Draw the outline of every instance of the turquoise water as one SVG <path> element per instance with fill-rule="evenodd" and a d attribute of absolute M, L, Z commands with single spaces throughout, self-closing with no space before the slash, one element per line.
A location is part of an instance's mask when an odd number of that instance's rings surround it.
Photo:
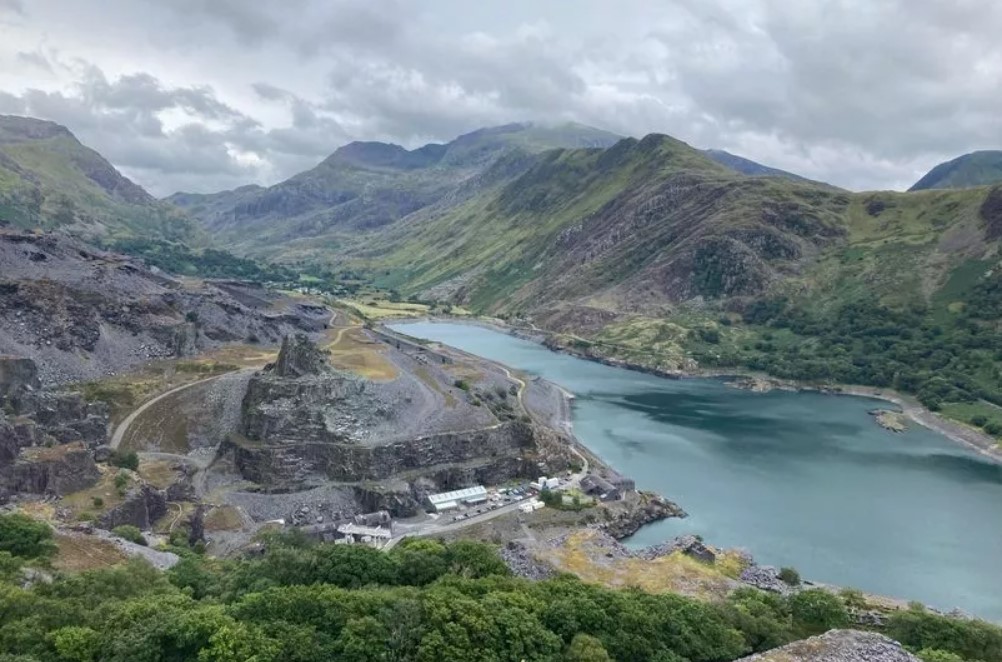
<path fill-rule="evenodd" d="M 866 411 L 882 404 L 871 399 L 778 391 L 762 394 L 728 388 L 719 379 L 668 380 L 558 354 L 533 343 L 472 325 L 421 322 L 394 326 L 403 333 L 447 344 L 546 378 L 574 393 L 573 422 L 577 437 L 612 467 L 636 479 L 639 488 L 658 491 L 687 509 L 691 517 L 647 526 L 629 541 L 633 545 L 647 545 L 684 533 L 698 533 L 714 545 L 748 549 L 761 564 L 794 566 L 807 578 L 907 599 L 916 599 L 946 610 L 956 607 L 996 622 L 1002 619 L 1002 468 L 926 429 L 915 425 L 902 435 L 878 427 Z"/>

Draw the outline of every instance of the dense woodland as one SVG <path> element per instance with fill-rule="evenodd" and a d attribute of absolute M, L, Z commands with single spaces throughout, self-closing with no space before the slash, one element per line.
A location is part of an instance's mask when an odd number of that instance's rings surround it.
<path fill-rule="evenodd" d="M 995 321 L 1002 315 L 1002 288 L 997 275 L 978 285 L 968 298 L 963 313 L 946 316 L 922 305 L 894 309 L 871 301 L 853 301 L 826 312 L 817 312 L 784 298 L 771 298 L 753 302 L 742 316 L 754 333 L 754 340 L 723 349 L 715 346 L 720 337 L 710 338 L 709 346 L 694 354 L 703 365 L 747 367 L 787 379 L 885 387 L 916 395 L 922 404 L 935 412 L 948 403 L 973 403 L 981 401 L 1002 406 L 1002 374 L 997 366 L 1002 359 L 1002 340 Z M 974 422 L 996 436 L 1002 434 L 1002 424 L 979 417 Z"/>
<path fill-rule="evenodd" d="M 49 527 L 16 515 L 0 516 L 0 662 L 161 662 L 191 660 L 219 662 L 324 661 L 578 661 L 626 660 L 639 662 L 724 661 L 848 624 L 860 594 L 806 590 L 786 599 L 747 588 L 716 604 L 670 594 L 654 595 L 635 590 L 609 590 L 566 576 L 538 583 L 514 578 L 492 547 L 472 542 L 408 541 L 388 553 L 360 546 L 314 544 L 296 536 L 272 536 L 262 556 L 240 560 L 211 559 L 181 548 L 182 562 L 165 574 L 138 560 L 117 568 L 97 570 L 22 587 L 22 564 L 43 565 L 53 549 Z M 980 621 L 950 619 L 915 608 L 892 616 L 883 631 L 932 661 L 1002 661 L 1002 629 Z"/>

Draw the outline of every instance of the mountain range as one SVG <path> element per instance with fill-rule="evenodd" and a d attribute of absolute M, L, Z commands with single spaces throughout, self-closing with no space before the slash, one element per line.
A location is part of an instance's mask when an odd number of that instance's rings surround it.
<path fill-rule="evenodd" d="M 513 124 L 476 131 L 449 142 L 409 150 L 388 143 L 358 142 L 341 147 L 317 166 L 271 187 L 248 186 L 216 194 L 175 194 L 163 203 L 155 201 L 56 125 L 8 119 L 3 135 L 5 213 L 17 225 L 37 224 L 102 237 L 142 235 L 179 244 L 207 239 L 245 256 L 289 264 L 349 269 L 405 296 L 460 304 L 478 313 L 529 321 L 553 334 L 551 342 L 590 353 L 663 369 L 750 367 L 791 378 L 889 386 L 917 394 L 931 407 L 1002 401 L 1002 355 L 993 353 L 1002 306 L 997 265 L 1002 226 L 1002 186 L 854 193 L 778 171 L 720 151 L 702 151 L 664 134 L 629 139 L 581 125 Z M 993 180 L 985 156 L 972 155 L 921 185 L 943 187 Z M 62 195 L 69 197 L 74 213 L 64 215 Z M 23 203 L 40 196 L 40 209 Z M 1002 412 L 988 411 L 1001 425 Z"/>

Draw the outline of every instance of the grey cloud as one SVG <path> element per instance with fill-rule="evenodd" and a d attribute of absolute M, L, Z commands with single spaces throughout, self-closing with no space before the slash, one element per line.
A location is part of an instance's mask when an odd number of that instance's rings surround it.
<path fill-rule="evenodd" d="M 116 71 L 136 53 L 146 52 L 145 71 L 107 80 L 100 71 L 52 63 L 63 86 L 41 91 L 28 72 L 17 99 L 70 125 L 101 151 L 144 167 L 142 183 L 159 190 L 184 180 L 206 190 L 240 175 L 265 184 L 312 165 L 348 139 L 378 139 L 414 146 L 487 125 L 524 120 L 575 120 L 626 134 L 669 133 L 700 147 L 720 147 L 772 165 L 854 188 L 906 185 L 935 162 L 975 148 L 997 148 L 1002 136 L 1002 41 L 1002 5 L 988 0 L 816 0 L 794 4 L 783 0 L 624 0 L 615 7 L 600 0 L 544 3 L 513 0 L 502 9 L 447 0 L 424 4 L 397 0 L 289 0 L 283 3 L 251 3 L 238 0 L 107 0 L 107 19 L 80 13 L 78 30 L 92 39 L 121 40 L 121 58 L 97 52 L 67 52 L 65 57 L 106 58 L 96 64 Z M 33 0 L 31 11 L 42 44 L 62 11 L 57 0 Z M 220 167 L 218 176 L 185 174 L 210 165 Z M 128 127 L 113 137 L 102 133 L 117 122 Z M 31 54 L 33 45 L 23 42 L 10 52 Z M 179 115 L 204 132 L 177 125 Z M 120 143 L 136 139 L 135 149 Z"/>
<path fill-rule="evenodd" d="M 16 56 L 18 63 L 37 68 L 45 71 L 49 73 L 54 73 L 53 66 L 45 56 L 39 52 L 31 52 L 19 51 Z"/>
<path fill-rule="evenodd" d="M 21 0 L 0 0 L 0 13 L 9 12 L 16 14 L 22 15 L 25 13 L 23 4 Z"/>

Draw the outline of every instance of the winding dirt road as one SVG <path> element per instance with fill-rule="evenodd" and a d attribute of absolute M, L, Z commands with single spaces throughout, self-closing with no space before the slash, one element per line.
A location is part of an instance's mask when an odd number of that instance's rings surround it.
<path fill-rule="evenodd" d="M 144 403 L 126 417 L 116 428 L 111 439 L 110 444 L 111 448 L 116 449 L 119 447 L 130 427 L 139 416 L 151 406 L 167 397 L 197 385 L 211 381 L 232 373 L 222 373 L 222 374 L 195 381 L 172 389 L 161 394 Z"/>

